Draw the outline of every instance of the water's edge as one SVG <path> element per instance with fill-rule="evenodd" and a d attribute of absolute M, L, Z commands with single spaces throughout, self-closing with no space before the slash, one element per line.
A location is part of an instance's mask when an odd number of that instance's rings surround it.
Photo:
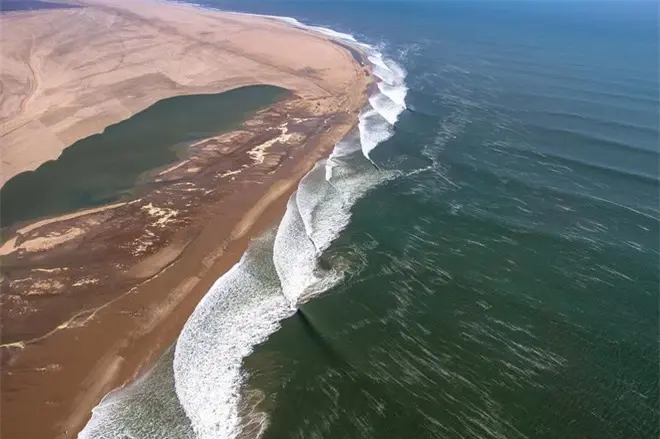
<path fill-rule="evenodd" d="M 79 438 L 110 437 L 134 437 L 233 438 L 242 433 L 258 437 L 268 426 L 268 416 L 253 409 L 259 399 L 242 392 L 246 378 L 241 368 L 242 360 L 260 343 L 277 330 L 282 320 L 295 314 L 298 305 L 327 290 L 341 281 L 347 267 L 340 261 L 319 263 L 319 258 L 350 222 L 351 208 L 357 200 L 377 185 L 396 176 L 395 172 L 381 169 L 371 158 L 372 150 L 393 135 L 393 127 L 404 108 L 407 90 L 403 68 L 385 56 L 374 47 L 357 41 L 353 36 L 322 27 L 308 26 L 290 17 L 267 16 L 301 28 L 321 33 L 344 45 L 360 50 L 372 64 L 378 90 L 369 97 L 369 103 L 360 115 L 357 129 L 337 144 L 329 158 L 321 161 L 301 180 L 295 193 L 290 197 L 284 217 L 278 227 L 253 240 L 240 262 L 218 280 L 200 302 L 186 324 L 174 347 L 167 351 L 152 370 L 129 386 L 110 392 L 93 411 L 92 418 L 80 434 Z"/>

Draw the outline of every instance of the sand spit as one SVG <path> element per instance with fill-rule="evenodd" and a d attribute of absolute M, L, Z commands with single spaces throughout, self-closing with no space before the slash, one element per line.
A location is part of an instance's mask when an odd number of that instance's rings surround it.
<path fill-rule="evenodd" d="M 87 0 L 80 8 L 27 11 L 0 15 L 1 98 L 0 105 L 1 182 L 59 156 L 64 148 L 165 98 L 185 94 L 215 93 L 250 84 L 273 84 L 293 91 L 288 98 L 257 114 L 236 130 L 190 144 L 181 160 L 151 173 L 152 189 L 126 202 L 20 225 L 2 232 L 6 239 L 0 250 L 2 398 L 0 437 L 43 438 L 74 438 L 89 418 L 92 409 L 107 392 L 132 380 L 173 342 L 190 314 L 213 282 L 239 259 L 250 239 L 282 217 L 287 200 L 303 175 L 355 126 L 360 109 L 366 104 L 370 74 L 348 49 L 319 36 L 272 19 L 207 11 L 187 6 L 142 0 Z"/>
<path fill-rule="evenodd" d="M 275 20 L 244 15 L 202 11 L 188 6 L 129 0 L 87 0 L 80 8 L 16 12 L 0 15 L 0 48 L 2 93 L 0 97 L 0 141 L 2 145 L 2 165 L 0 185 L 20 172 L 36 169 L 40 164 L 57 158 L 63 149 L 80 139 L 101 131 L 107 126 L 125 119 L 164 98 L 185 94 L 215 93 L 250 84 L 270 84 L 289 89 L 302 98 L 311 99 L 335 96 L 353 83 L 359 65 L 347 62 L 350 52 L 327 42 L 323 37 L 300 30 Z"/>

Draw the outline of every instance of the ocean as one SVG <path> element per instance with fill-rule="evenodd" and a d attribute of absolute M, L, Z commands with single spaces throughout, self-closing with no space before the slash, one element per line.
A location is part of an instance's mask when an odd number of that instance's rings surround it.
<path fill-rule="evenodd" d="M 254 241 L 240 262 L 214 284 L 189 320 L 176 343 L 149 373 L 125 388 L 110 394 L 98 405 L 80 438 L 356 438 L 651 439 L 659 436 L 658 341 L 659 230 L 658 153 L 658 49 L 657 6 L 654 2 L 541 0 L 535 1 L 203 1 L 200 6 L 285 17 L 294 24 L 332 35 L 366 52 L 379 82 L 355 132 L 348 136 L 302 180 L 281 223 Z"/>

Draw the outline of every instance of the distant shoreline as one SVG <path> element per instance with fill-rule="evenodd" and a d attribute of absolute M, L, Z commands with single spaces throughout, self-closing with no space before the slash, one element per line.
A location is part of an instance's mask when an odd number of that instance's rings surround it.
<path fill-rule="evenodd" d="M 136 113 L 163 98 L 194 93 L 216 93 L 251 84 L 275 85 L 292 91 L 294 95 L 254 115 L 237 130 L 194 143 L 181 160 L 150 176 L 159 182 L 138 198 L 114 205 L 22 225 L 3 247 L 1 277 L 3 291 L 2 324 L 2 436 L 75 438 L 101 397 L 139 375 L 175 340 L 185 321 L 212 284 L 240 258 L 251 239 L 281 218 L 288 198 L 307 171 L 356 125 L 358 114 L 367 101 L 367 91 L 371 78 L 368 67 L 359 64 L 347 47 L 277 20 L 211 11 L 149 0 L 88 0 L 78 9 L 49 9 L 0 15 L 0 23 L 15 42 L 35 40 L 28 50 L 3 40 L 0 46 L 8 71 L 17 78 L 29 77 L 25 88 L 3 98 L 3 155 L 7 158 L 2 180 L 56 158 L 66 146 Z M 41 38 L 38 29 L 64 29 L 58 35 Z M 280 49 L 296 44 L 296 53 Z"/>

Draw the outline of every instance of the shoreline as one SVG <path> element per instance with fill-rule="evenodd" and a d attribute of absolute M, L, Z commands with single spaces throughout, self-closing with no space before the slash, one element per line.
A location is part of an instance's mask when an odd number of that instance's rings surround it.
<path fill-rule="evenodd" d="M 220 93 L 184 95 L 163 99 L 129 118 L 107 127 L 100 133 L 82 139 L 67 147 L 58 159 L 44 163 L 34 171 L 26 171 L 9 180 L 0 190 L 0 205 L 3 233 L 35 220 L 64 215 L 106 204 L 134 200 L 161 184 L 160 180 L 165 179 L 195 156 L 195 144 L 212 137 L 233 131 L 261 111 L 292 98 L 290 91 L 270 86 L 257 85 L 237 88 Z M 48 200 L 43 203 L 32 203 L 27 200 L 38 200 L 42 197 Z"/>
<path fill-rule="evenodd" d="M 317 116 L 311 104 L 315 101 L 303 95 L 278 106 L 279 115 L 269 108 L 261 126 L 238 153 L 229 152 L 237 160 L 262 144 L 264 138 L 275 139 L 271 120 L 288 120 L 291 114 L 312 115 L 311 122 L 302 122 L 300 136 L 305 136 L 301 146 L 291 147 L 286 141 L 274 144 L 254 165 L 253 177 L 240 175 L 224 184 L 236 188 L 195 218 L 200 227 L 187 226 L 173 233 L 153 257 L 160 258 L 154 271 L 139 275 L 129 271 L 139 282 L 131 288 L 122 287 L 127 281 L 115 282 L 113 290 L 126 290 L 92 307 L 75 314 L 27 346 L 15 340 L 2 348 L 3 380 L 2 433 L 12 437 L 75 437 L 91 416 L 91 410 L 111 390 L 122 387 L 146 371 L 175 340 L 189 316 L 213 283 L 239 260 L 252 237 L 260 234 L 284 216 L 289 195 L 295 191 L 300 180 L 318 160 L 328 156 L 337 142 L 357 126 L 357 116 L 367 101 L 367 86 L 372 80 L 368 74 L 361 73 L 361 79 L 352 88 L 361 92 L 334 109 L 331 104 Z M 160 214 L 154 203 L 144 197 L 124 204 L 103 206 L 96 212 L 80 211 L 59 217 L 42 219 L 18 225 L 28 236 L 23 242 L 3 243 L 3 256 L 16 255 L 7 245 L 20 246 L 32 236 L 73 227 L 87 221 L 97 222 L 91 229 L 96 230 L 104 224 L 120 222 L 122 217 L 131 218 L 146 208 Z M 177 176 L 195 166 L 186 164 L 190 158 L 199 159 L 193 152 L 153 174 L 165 176 L 165 186 L 172 186 Z M 226 151 L 214 144 L 226 145 L 239 130 L 221 134 L 218 138 L 200 142 L 199 150 Z M 85 241 L 77 238 L 44 253 L 56 257 L 70 245 L 74 255 Z M 43 254 L 38 254 L 41 265 L 30 268 L 47 274 L 49 280 L 63 272 L 43 264 Z M 38 426 L 28 421 L 35 413 L 41 420 Z M 112 0 L 93 0 L 85 4 L 107 4 Z M 3 272 L 3 286 L 12 285 Z M 317 37 L 338 47 L 328 38 Z M 169 260 L 163 261 L 163 253 L 167 253 Z M 238 172 L 230 169 L 221 175 Z M 364 72 L 357 64 L 354 71 Z M 354 60 L 351 54 L 346 54 L 347 59 Z M 296 29 L 295 32 L 312 33 Z"/>
<path fill-rule="evenodd" d="M 303 29 L 272 17 L 221 11 L 189 4 L 154 0 L 67 0 L 73 8 L 14 11 L 0 15 L 4 31 L 0 36 L 0 55 L 4 57 L 3 73 L 8 77 L 6 86 L 28 78 L 27 84 L 0 97 L 0 138 L 3 142 L 3 158 L 0 186 L 17 174 L 35 169 L 45 162 L 56 159 L 64 149 L 81 139 L 101 132 L 107 127 L 130 117 L 163 99 L 180 95 L 220 93 L 251 85 L 272 85 L 286 89 L 303 98 L 320 99 L 341 92 L 341 84 L 350 80 L 351 73 L 335 69 L 326 73 L 324 58 L 331 58 L 330 63 L 338 62 L 336 54 L 326 43 L 342 47 L 326 36 Z M 119 42 L 102 32 L 114 30 L 120 21 L 127 21 L 133 32 L 147 30 L 149 39 L 162 45 L 170 44 L 172 48 L 156 48 L 143 42 Z M 77 54 L 71 52 L 83 33 L 97 40 L 99 48 Z M 300 54 L 289 53 L 284 49 L 302 37 L 307 41 Z M 71 26 L 66 35 L 54 40 L 47 29 Z M 259 39 L 274 33 L 278 37 L 268 41 L 273 47 L 264 48 Z M 7 36 L 13 34 L 19 39 L 32 40 L 30 47 L 16 43 Z M 223 39 L 224 34 L 214 29 L 221 25 L 234 39 Z M 40 137 L 39 145 L 25 146 L 34 137 Z M 199 30 L 189 28 L 190 20 L 198 21 Z M 43 26 L 43 36 L 33 35 Z M 54 108 L 51 102 L 58 102 L 59 108 Z M 151 25 L 148 20 L 163 24 Z M 177 56 L 178 62 L 169 59 Z"/>

